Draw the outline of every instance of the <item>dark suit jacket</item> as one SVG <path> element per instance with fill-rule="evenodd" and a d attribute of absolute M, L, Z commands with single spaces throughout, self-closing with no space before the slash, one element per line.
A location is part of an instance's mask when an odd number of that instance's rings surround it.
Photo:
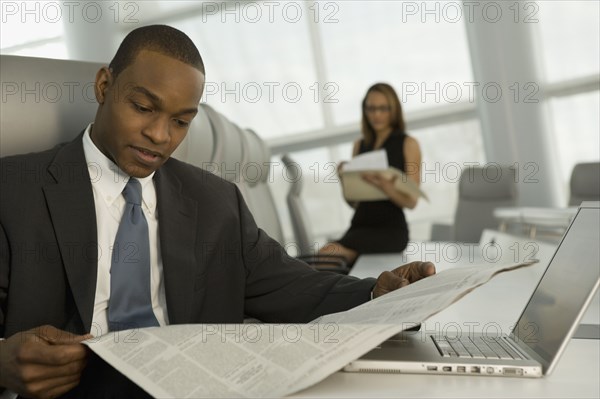
<path fill-rule="evenodd" d="M 159 231 L 169 323 L 241 323 L 246 315 L 268 322 L 306 322 L 320 315 L 345 310 L 368 301 L 374 279 L 363 280 L 331 273 L 314 271 L 302 262 L 288 256 L 279 244 L 257 227 L 236 186 L 196 167 L 170 158 L 155 174 L 158 205 Z M 80 134 L 74 141 L 45 152 L 2 158 L 0 164 L 0 338 L 44 324 L 78 333 L 90 332 L 93 313 L 98 257 L 109 255 L 109 249 L 98 247 L 94 199 Z"/>

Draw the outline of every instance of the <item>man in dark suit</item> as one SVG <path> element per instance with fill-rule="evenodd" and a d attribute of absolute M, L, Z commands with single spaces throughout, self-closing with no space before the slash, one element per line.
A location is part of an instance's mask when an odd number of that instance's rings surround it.
<path fill-rule="evenodd" d="M 416 262 L 382 274 L 378 279 L 360 279 L 312 270 L 305 264 L 288 256 L 282 247 L 257 227 L 236 186 L 200 169 L 169 157 L 185 136 L 199 104 L 204 86 L 204 65 L 196 47 L 184 33 L 164 25 L 137 28 L 125 38 L 109 67 L 97 71 L 95 93 L 99 105 L 95 121 L 72 142 L 44 152 L 4 158 L 1 162 L 0 239 L 0 336 L 7 339 L 0 341 L 0 386 L 28 396 L 57 397 L 77 387 L 80 397 L 96 390 L 95 380 L 115 377 L 108 372 L 84 373 L 87 361 L 97 367 L 100 361 L 90 356 L 80 341 L 110 332 L 111 262 L 115 257 L 114 245 L 126 202 L 120 194 L 133 178 L 141 186 L 141 207 L 148 224 L 150 309 L 157 325 L 185 323 L 241 323 L 246 315 L 268 322 L 306 322 L 320 315 L 346 310 L 436 272 L 433 264 Z"/>

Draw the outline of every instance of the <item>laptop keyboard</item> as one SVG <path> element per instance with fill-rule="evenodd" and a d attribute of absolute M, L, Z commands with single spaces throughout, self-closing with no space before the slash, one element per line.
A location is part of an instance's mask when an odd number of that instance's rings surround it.
<path fill-rule="evenodd" d="M 524 359 L 521 355 L 507 344 L 502 337 L 480 337 L 482 336 L 470 337 L 443 337 L 439 338 L 431 337 L 443 357 L 471 358 L 474 359 L 503 359 L 501 360 Z"/>

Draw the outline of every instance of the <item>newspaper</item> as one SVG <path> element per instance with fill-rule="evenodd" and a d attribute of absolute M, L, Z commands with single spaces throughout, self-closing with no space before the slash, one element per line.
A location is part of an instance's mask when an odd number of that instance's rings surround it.
<path fill-rule="evenodd" d="M 176 325 L 115 332 L 84 342 L 98 355 L 154 397 L 160 398 L 211 397 L 279 397 L 291 394 L 319 382 L 369 351 L 390 337 L 444 309 L 477 287 L 487 282 L 496 274 L 532 264 L 532 262 L 491 266 L 481 265 L 451 269 L 421 280 L 350 310 L 321 317 L 308 324 L 216 324 Z"/>

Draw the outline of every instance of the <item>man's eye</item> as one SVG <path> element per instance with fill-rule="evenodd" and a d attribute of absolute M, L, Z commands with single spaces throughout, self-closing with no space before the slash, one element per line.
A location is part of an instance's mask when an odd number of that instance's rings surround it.
<path fill-rule="evenodd" d="M 136 103 L 133 103 L 133 104 L 137 111 L 145 113 L 146 112 L 151 112 L 151 109 L 148 108 Z"/>
<path fill-rule="evenodd" d="M 191 124 L 188 122 L 183 120 L 177 119 L 176 122 L 178 126 L 184 128 L 182 127 L 187 127 Z"/>

